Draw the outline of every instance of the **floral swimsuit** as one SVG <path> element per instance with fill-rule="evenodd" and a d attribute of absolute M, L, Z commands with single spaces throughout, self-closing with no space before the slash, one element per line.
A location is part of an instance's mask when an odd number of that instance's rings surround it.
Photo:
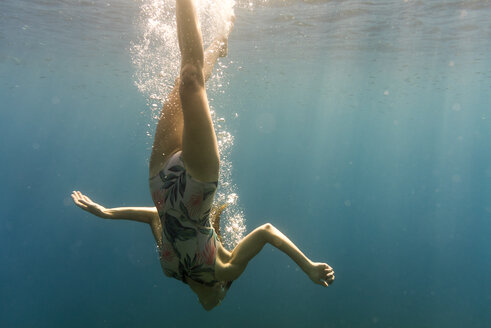
<path fill-rule="evenodd" d="M 205 285 L 212 286 L 218 282 L 215 278 L 215 264 L 217 248 L 217 236 L 210 223 L 209 218 L 218 182 L 202 182 L 192 178 L 186 170 L 179 151 L 172 156 L 158 175 L 150 178 L 150 189 L 154 203 L 158 211 L 161 220 L 163 231 L 163 246 L 159 249 L 161 266 L 165 274 L 187 283 L 186 279 L 189 278 Z"/>

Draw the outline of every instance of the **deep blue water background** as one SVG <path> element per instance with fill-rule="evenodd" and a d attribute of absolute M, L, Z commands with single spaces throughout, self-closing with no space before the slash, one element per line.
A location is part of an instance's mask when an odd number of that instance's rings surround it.
<path fill-rule="evenodd" d="M 226 88 L 210 92 L 214 108 L 227 119 L 227 129 L 236 136 L 232 154 L 234 182 L 239 186 L 240 203 L 246 214 L 248 231 L 268 220 L 284 232 L 313 260 L 326 261 L 336 270 L 336 283 L 326 290 L 312 284 L 288 257 L 267 246 L 232 288 L 222 305 L 210 313 L 205 312 L 187 287 L 162 275 L 150 229 L 140 223 L 107 221 L 92 217 L 75 207 L 69 196 L 72 189 L 80 190 L 107 206 L 151 205 L 147 184 L 147 168 L 150 145 L 146 99 L 136 88 L 129 47 L 138 35 L 134 22 L 138 14 L 138 3 L 127 0 L 103 2 L 77 1 L 4 1 L 0 2 L 0 172 L 0 326 L 5 327 L 391 327 L 491 327 L 491 95 L 491 3 L 487 1 L 297 1 L 257 4 L 254 10 L 236 8 L 237 22 L 230 41 Z"/>

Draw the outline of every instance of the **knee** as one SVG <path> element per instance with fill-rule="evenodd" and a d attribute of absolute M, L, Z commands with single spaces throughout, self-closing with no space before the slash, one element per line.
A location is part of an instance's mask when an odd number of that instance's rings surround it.
<path fill-rule="evenodd" d="M 182 92 L 195 91 L 199 89 L 204 87 L 204 78 L 202 69 L 199 65 L 193 64 L 186 64 L 181 67 L 180 76 L 180 91 L 182 95 Z"/>

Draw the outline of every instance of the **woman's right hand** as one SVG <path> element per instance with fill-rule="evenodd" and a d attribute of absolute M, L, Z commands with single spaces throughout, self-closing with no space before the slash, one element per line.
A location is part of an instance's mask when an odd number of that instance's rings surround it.
<path fill-rule="evenodd" d="M 108 218 L 107 214 L 106 213 L 106 208 L 93 201 L 88 197 L 84 195 L 79 191 L 73 191 L 71 195 L 72 198 L 75 204 L 76 205 L 82 209 L 94 215 L 98 216 L 102 218 Z"/>
<path fill-rule="evenodd" d="M 306 272 L 314 283 L 319 284 L 325 287 L 327 287 L 333 283 L 335 278 L 334 274 L 334 270 L 328 264 L 324 263 L 311 263 L 310 268 Z"/>

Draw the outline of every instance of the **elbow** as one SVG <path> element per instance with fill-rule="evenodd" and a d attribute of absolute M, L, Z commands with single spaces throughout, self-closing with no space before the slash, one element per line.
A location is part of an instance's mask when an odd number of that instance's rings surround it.
<path fill-rule="evenodd" d="M 272 245 L 276 247 L 280 247 L 282 243 L 282 241 L 278 234 L 279 232 L 271 223 L 267 223 L 260 226 L 260 228 L 266 241 Z"/>
<path fill-rule="evenodd" d="M 259 227 L 259 228 L 262 232 L 267 234 L 272 233 L 275 229 L 275 227 L 270 223 L 266 223 Z"/>
<path fill-rule="evenodd" d="M 270 231 L 275 229 L 275 227 L 270 223 L 266 223 L 264 224 L 260 227 L 264 230 Z"/>

